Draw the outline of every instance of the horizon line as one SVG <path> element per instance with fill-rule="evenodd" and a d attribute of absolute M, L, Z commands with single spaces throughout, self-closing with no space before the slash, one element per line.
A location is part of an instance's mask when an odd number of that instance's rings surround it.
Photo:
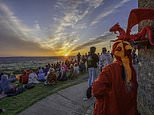
<path fill-rule="evenodd" d="M 0 58 L 4 58 L 13 57 L 65 57 L 67 56 L 0 56 Z M 68 57 L 72 57 L 76 55 L 69 55 Z"/>

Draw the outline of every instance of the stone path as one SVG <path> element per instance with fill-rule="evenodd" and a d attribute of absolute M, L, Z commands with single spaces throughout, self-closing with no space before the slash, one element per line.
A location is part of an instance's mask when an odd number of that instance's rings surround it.
<path fill-rule="evenodd" d="M 84 98 L 86 94 L 85 94 L 87 87 L 87 82 L 83 82 L 83 83 L 67 88 L 56 93 L 47 97 L 44 99 L 36 103 L 24 111 L 19 114 L 20 115 L 92 115 L 93 105 L 94 99 L 92 98 L 86 101 L 83 101 L 83 96 Z"/>

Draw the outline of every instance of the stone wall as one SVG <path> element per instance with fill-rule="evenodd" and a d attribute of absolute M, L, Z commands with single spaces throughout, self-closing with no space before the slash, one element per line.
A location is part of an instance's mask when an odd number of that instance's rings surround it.
<path fill-rule="evenodd" d="M 139 83 L 138 92 L 138 110 L 140 111 L 141 115 L 154 115 L 154 46 L 152 47 L 147 48 L 149 49 L 140 49 L 139 52 L 140 62 L 141 60 L 140 67 Z M 138 0 L 138 4 L 139 8 L 154 8 L 154 0 Z M 143 26 L 148 25 L 149 25 L 153 27 L 153 31 L 154 29 L 154 21 L 143 21 L 139 26 L 139 31 Z"/>

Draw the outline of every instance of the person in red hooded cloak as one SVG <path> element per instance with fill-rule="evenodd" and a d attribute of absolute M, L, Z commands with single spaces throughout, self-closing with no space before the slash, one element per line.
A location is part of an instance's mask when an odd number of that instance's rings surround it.
<path fill-rule="evenodd" d="M 134 69 L 132 65 L 131 52 L 132 48 L 128 41 L 118 40 L 113 44 L 112 51 L 112 52 L 114 56 L 116 59 L 112 64 L 106 66 L 102 71 L 95 81 L 93 82 L 92 89 L 92 94 L 95 98 L 96 96 L 96 100 L 94 108 L 94 115 L 137 115 L 137 88 L 138 86 L 136 78 L 136 74 Z"/>

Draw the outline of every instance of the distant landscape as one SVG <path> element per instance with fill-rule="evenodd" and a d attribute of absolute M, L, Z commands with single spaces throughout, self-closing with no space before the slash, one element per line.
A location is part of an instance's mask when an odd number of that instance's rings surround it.
<path fill-rule="evenodd" d="M 46 64 L 51 63 L 56 63 L 58 61 L 63 61 L 64 59 L 64 57 L 60 56 L 54 56 L 50 57 L 0 57 L 0 72 L 10 73 L 14 73 L 16 74 L 20 72 L 21 70 L 26 69 L 37 69 L 35 68 L 42 66 L 40 67 L 44 67 Z"/>

